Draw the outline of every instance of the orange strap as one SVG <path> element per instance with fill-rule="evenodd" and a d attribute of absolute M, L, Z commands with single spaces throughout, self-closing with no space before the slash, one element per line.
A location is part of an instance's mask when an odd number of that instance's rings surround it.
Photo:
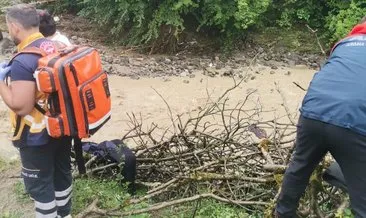
<path fill-rule="evenodd" d="M 35 54 L 39 55 L 43 57 L 47 56 L 46 51 L 45 53 L 42 49 L 35 47 L 28 47 L 26 48 L 20 52 L 19 52 L 13 56 L 9 63 L 9 66 L 12 62 L 18 55 L 23 54 Z"/>
<path fill-rule="evenodd" d="M 41 49 L 37 47 L 27 47 L 17 54 L 17 55 L 20 54 L 37 54 L 43 56 L 41 57 L 47 56 L 47 53 Z"/>

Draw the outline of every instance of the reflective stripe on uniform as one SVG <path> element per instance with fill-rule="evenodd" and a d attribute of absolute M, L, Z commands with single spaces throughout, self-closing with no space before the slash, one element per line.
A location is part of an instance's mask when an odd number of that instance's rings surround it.
<path fill-rule="evenodd" d="M 65 197 L 71 193 L 72 189 L 72 185 L 63 191 L 56 191 L 55 194 L 56 197 Z"/>
<path fill-rule="evenodd" d="M 62 207 L 66 205 L 70 201 L 72 194 L 71 195 L 72 189 L 72 185 L 69 185 L 71 186 L 66 189 L 62 191 L 56 191 L 55 193 L 56 199 L 56 203 L 58 207 Z"/>
<path fill-rule="evenodd" d="M 72 194 L 70 194 L 66 199 L 62 200 L 56 200 L 56 203 L 58 207 L 63 207 L 64 206 L 70 201 Z"/>
<path fill-rule="evenodd" d="M 37 201 L 35 201 L 35 207 L 42 210 L 50 210 L 55 208 L 56 206 L 56 202 L 54 199 L 54 201 L 46 203 L 42 203 Z"/>
<path fill-rule="evenodd" d="M 53 212 L 49 214 L 43 214 L 37 211 L 36 212 L 36 218 L 56 218 L 57 216 L 57 211 Z"/>
<path fill-rule="evenodd" d="M 59 215 L 58 214 L 57 218 L 73 218 L 71 217 L 73 216 L 69 215 L 63 217 Z"/>
<path fill-rule="evenodd" d="M 42 119 L 41 123 L 35 123 L 34 120 L 35 120 L 32 116 L 28 115 L 27 115 L 23 118 L 30 123 L 31 123 L 31 130 L 43 130 L 46 126 L 46 122 L 44 118 Z"/>

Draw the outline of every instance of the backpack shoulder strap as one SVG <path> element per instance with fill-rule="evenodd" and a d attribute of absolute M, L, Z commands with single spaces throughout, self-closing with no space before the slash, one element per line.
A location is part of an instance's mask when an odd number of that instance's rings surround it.
<path fill-rule="evenodd" d="M 75 138 L 73 139 L 74 143 L 75 159 L 77 163 L 78 169 L 80 175 L 86 174 L 86 170 L 85 161 L 83 157 L 82 143 L 80 138 Z"/>
<path fill-rule="evenodd" d="M 9 64 L 10 65 L 15 58 L 21 54 L 34 54 L 42 56 L 42 57 L 47 56 L 47 53 L 41 49 L 37 47 L 28 47 L 14 55 L 10 61 Z"/>
<path fill-rule="evenodd" d="M 47 53 L 41 49 L 37 47 L 29 47 L 27 48 L 26 48 L 20 52 L 19 52 L 13 56 L 11 60 L 10 60 L 8 65 L 12 65 L 11 64 L 16 57 L 21 54 L 33 54 L 40 55 L 42 57 L 47 56 Z M 35 105 L 35 107 L 36 109 L 43 114 L 47 113 L 46 112 L 37 102 Z"/>
<path fill-rule="evenodd" d="M 26 48 L 19 53 L 37 54 L 40 55 L 43 57 L 43 56 L 47 56 L 47 53 L 41 49 L 37 47 L 28 47 Z"/>

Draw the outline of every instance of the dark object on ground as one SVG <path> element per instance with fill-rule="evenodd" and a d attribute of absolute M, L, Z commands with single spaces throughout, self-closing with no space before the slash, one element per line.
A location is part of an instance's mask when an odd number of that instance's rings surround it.
<path fill-rule="evenodd" d="M 134 195 L 136 191 L 135 179 L 136 173 L 136 159 L 135 155 L 127 146 L 123 144 L 121 140 L 116 139 L 109 141 L 105 141 L 98 144 L 93 142 L 84 142 L 82 148 L 83 146 L 83 151 L 93 155 L 100 159 L 106 159 L 112 162 L 117 163 L 122 163 L 121 174 L 123 177 L 121 184 L 128 183 L 128 192 L 132 195 Z"/>

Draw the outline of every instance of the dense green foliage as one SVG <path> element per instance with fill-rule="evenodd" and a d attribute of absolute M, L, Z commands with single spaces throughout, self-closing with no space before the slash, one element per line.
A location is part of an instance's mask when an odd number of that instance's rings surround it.
<path fill-rule="evenodd" d="M 196 31 L 200 33 L 211 33 L 231 40 L 235 37 L 245 35 L 250 28 L 262 28 L 271 27 L 290 28 L 294 26 L 301 26 L 307 31 L 305 24 L 319 30 L 321 37 L 328 43 L 332 43 L 343 37 L 366 13 L 366 0 L 264 0 L 260 1 L 246 0 L 236 0 L 230 1 L 220 0 L 98 0 L 64 0 L 59 3 L 68 8 L 77 9 L 81 15 L 93 20 L 110 34 L 112 38 L 125 44 L 148 44 L 158 41 L 171 39 L 178 40 L 181 33 L 187 29 Z"/>
<path fill-rule="evenodd" d="M 350 27 L 356 23 L 359 22 L 359 19 L 366 15 L 366 1 L 364 0 L 353 0 L 349 5 L 345 6 L 340 5 L 337 9 L 338 10 L 336 14 L 328 16 L 326 24 L 328 29 L 330 33 L 333 33 L 332 38 L 334 40 L 336 40 L 348 33 Z M 332 0 L 335 1 L 337 0 Z"/>
<path fill-rule="evenodd" d="M 277 25 L 290 27 L 294 24 L 308 24 L 312 27 L 321 30 L 323 37 L 327 37 L 327 42 L 334 42 L 344 37 L 351 29 L 355 25 L 366 15 L 366 0 L 347 0 L 343 1 L 335 0 L 328 0 L 324 1 L 314 0 L 283 0 L 278 4 L 273 4 L 272 12 L 280 15 L 279 20 L 276 16 Z"/>

